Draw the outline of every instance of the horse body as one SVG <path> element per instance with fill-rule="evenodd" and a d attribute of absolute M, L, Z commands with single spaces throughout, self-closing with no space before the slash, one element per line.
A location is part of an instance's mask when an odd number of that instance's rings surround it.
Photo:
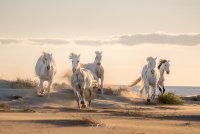
<path fill-rule="evenodd" d="M 165 72 L 168 74 L 170 73 L 169 67 L 170 67 L 169 61 L 165 60 L 160 60 L 160 62 L 158 66 L 158 70 L 159 74 L 158 76 L 159 78 L 158 79 L 157 86 L 159 90 L 161 93 L 162 94 L 166 93 L 165 92 L 164 82 L 165 80 L 164 76 Z"/>
<path fill-rule="evenodd" d="M 142 70 L 141 77 L 140 77 L 134 81 L 130 86 L 129 84 L 129 87 L 133 87 L 134 86 L 141 81 L 141 85 L 140 90 L 141 96 L 142 94 L 144 89 L 145 89 L 147 96 L 148 94 L 147 99 L 147 101 L 150 102 L 150 88 L 151 90 L 151 98 L 154 99 L 156 90 L 157 76 L 155 71 L 156 59 L 157 58 L 148 57 L 147 60 L 148 64 L 144 66 Z"/>
<path fill-rule="evenodd" d="M 56 73 L 56 65 L 54 60 L 51 54 L 43 52 L 43 55 L 39 57 L 39 58 L 36 64 L 35 69 L 36 75 L 39 77 L 40 81 L 40 89 L 36 92 L 39 94 L 44 95 L 45 93 L 43 85 L 44 81 L 47 81 L 48 83 L 48 97 L 50 97 L 51 86 L 52 84 L 53 78 Z"/>
<path fill-rule="evenodd" d="M 72 59 L 72 69 L 73 73 L 71 78 L 71 82 L 74 92 L 75 93 L 77 98 L 78 108 L 82 108 L 80 106 L 80 104 L 85 105 L 85 98 L 84 94 L 85 90 L 88 90 L 89 92 L 89 101 L 88 99 L 89 104 L 89 108 L 91 108 L 92 95 L 93 89 L 94 79 L 93 75 L 90 70 L 83 68 L 80 67 L 79 59 L 80 55 L 77 55 L 73 53 L 70 56 L 71 61 Z"/>
<path fill-rule="evenodd" d="M 103 90 L 104 74 L 104 69 L 102 65 L 101 66 L 102 52 L 96 51 L 95 54 L 96 54 L 95 61 L 92 63 L 84 64 L 83 67 L 91 71 L 95 80 L 97 81 L 98 87 L 99 88 L 101 89 L 101 93 L 104 94 Z"/>

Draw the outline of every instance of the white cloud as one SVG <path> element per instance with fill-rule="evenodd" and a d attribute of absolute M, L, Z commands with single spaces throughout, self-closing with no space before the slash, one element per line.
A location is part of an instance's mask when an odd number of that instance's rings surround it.
<path fill-rule="evenodd" d="M 18 44 L 22 43 L 27 42 L 27 44 L 41 45 L 65 45 L 73 42 L 74 43 L 78 45 L 101 46 L 99 45 L 118 45 L 116 44 L 132 46 L 136 45 L 147 44 L 161 45 L 164 44 L 170 45 L 187 46 L 193 46 L 200 45 L 200 34 L 178 34 L 158 33 L 147 33 L 145 34 L 136 34 L 128 35 L 116 36 L 115 38 L 111 38 L 107 40 L 103 40 L 83 39 L 77 39 L 73 40 L 59 39 L 55 39 L 45 38 L 41 39 L 37 38 L 33 39 L 0 39 L 0 44 L 4 45 L 9 44 Z"/>
<path fill-rule="evenodd" d="M 106 41 L 96 40 L 97 41 L 91 40 L 92 41 L 86 40 L 79 40 L 78 44 L 86 45 L 87 43 L 91 45 L 92 44 L 96 44 L 97 46 L 97 42 L 100 45 L 104 45 L 108 44 L 112 45 L 116 44 L 127 45 L 131 46 L 143 44 L 156 44 L 154 45 L 163 44 L 173 45 L 188 46 L 192 46 L 199 45 L 200 43 L 200 34 L 175 34 L 157 33 L 149 33 L 147 34 L 140 34 L 126 35 L 118 36 L 112 39 Z"/>
<path fill-rule="evenodd" d="M 69 43 L 70 42 L 64 39 L 29 39 L 29 41 L 30 41 L 37 44 L 42 45 L 46 44 L 57 45 L 64 45 Z"/>
<path fill-rule="evenodd" d="M 4 45 L 11 44 L 15 44 L 23 42 L 23 40 L 17 39 L 0 39 L 0 44 Z"/>

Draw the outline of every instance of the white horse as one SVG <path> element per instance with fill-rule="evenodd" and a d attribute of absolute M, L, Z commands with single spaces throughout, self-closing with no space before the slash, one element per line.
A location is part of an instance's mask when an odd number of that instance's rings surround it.
<path fill-rule="evenodd" d="M 52 56 L 53 55 L 45 52 L 43 52 L 43 53 L 39 58 L 37 62 L 35 67 L 35 71 L 40 80 L 40 89 L 37 91 L 38 95 L 44 95 L 45 93 L 43 85 L 44 81 L 47 81 L 48 83 L 48 99 L 50 96 L 50 92 L 52 87 L 51 87 L 54 75 L 56 74 L 56 65 L 54 60 Z"/>
<path fill-rule="evenodd" d="M 158 78 L 159 76 L 157 86 L 161 93 L 162 94 L 166 93 L 165 92 L 164 81 L 165 80 L 164 77 L 165 71 L 168 75 L 170 72 L 169 66 L 170 68 L 169 60 L 164 60 L 166 59 L 163 60 L 161 59 L 158 66 L 158 72 L 159 70 Z"/>
<path fill-rule="evenodd" d="M 148 64 L 144 66 L 142 70 L 141 77 L 140 77 L 134 81 L 130 86 L 129 84 L 129 87 L 133 87 L 134 86 L 141 81 L 142 81 L 141 84 L 140 91 L 142 97 L 143 90 L 145 89 L 147 96 L 148 94 L 147 99 L 147 101 L 150 102 L 150 87 L 151 89 L 151 98 L 154 99 L 155 97 L 156 90 L 157 76 L 155 71 L 156 61 L 157 58 L 148 57 L 147 60 Z"/>
<path fill-rule="evenodd" d="M 73 89 L 76 94 L 78 106 L 78 108 L 82 108 L 80 106 L 81 103 L 83 105 L 81 106 L 86 106 L 85 103 L 85 98 L 84 94 L 85 90 L 88 90 L 89 92 L 89 98 L 88 100 L 89 104 L 89 108 L 91 108 L 91 104 L 92 98 L 93 89 L 95 81 L 91 72 L 92 71 L 80 67 L 80 55 L 79 55 L 72 53 L 71 53 L 69 58 L 71 59 L 72 63 L 72 69 L 73 73 L 71 78 L 71 82 Z"/>
<path fill-rule="evenodd" d="M 102 65 L 101 66 L 102 54 L 102 50 L 101 52 L 97 51 L 95 51 L 96 56 L 94 62 L 92 63 L 84 64 L 83 67 L 91 71 L 95 80 L 96 80 L 98 85 L 98 89 L 101 90 L 101 93 L 104 94 L 103 90 L 104 74 L 104 69 Z M 101 83 L 99 81 L 100 79 Z"/>

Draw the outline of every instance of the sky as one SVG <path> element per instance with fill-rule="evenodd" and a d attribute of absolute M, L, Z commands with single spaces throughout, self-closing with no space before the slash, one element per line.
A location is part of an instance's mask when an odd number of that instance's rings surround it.
<path fill-rule="evenodd" d="M 146 64 L 146 57 L 151 56 L 161 58 L 169 59 L 171 64 L 170 68 L 171 74 L 166 76 L 166 85 L 177 86 L 200 86 L 200 81 L 198 77 L 200 73 L 200 65 L 199 61 L 200 55 L 200 0 L 56 0 L 0 0 L 0 78 L 7 79 L 14 79 L 18 77 L 38 79 L 35 74 L 34 70 L 35 64 L 42 51 L 52 52 L 58 67 L 58 72 L 54 81 L 68 81 L 62 77 L 65 72 L 71 68 L 71 63 L 68 57 L 71 52 L 81 53 L 81 62 L 86 63 L 93 62 L 95 57 L 94 51 L 98 50 L 103 51 L 103 56 L 102 63 L 105 69 L 105 84 L 128 84 L 139 77 L 143 66 Z"/>

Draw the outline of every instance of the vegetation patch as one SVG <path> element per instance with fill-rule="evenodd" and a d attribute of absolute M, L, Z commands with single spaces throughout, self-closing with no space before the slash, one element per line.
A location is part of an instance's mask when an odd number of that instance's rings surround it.
<path fill-rule="evenodd" d="M 200 95 L 196 95 L 198 96 L 195 96 L 191 99 L 194 101 L 200 101 Z"/>
<path fill-rule="evenodd" d="M 0 110 L 7 111 L 11 110 L 10 109 L 10 106 L 8 104 L 0 102 Z"/>
<path fill-rule="evenodd" d="M 12 81 L 9 82 L 10 89 L 11 88 L 34 88 L 38 87 L 38 82 L 27 78 L 28 79 L 24 79 L 18 78 L 16 80 Z"/>
<path fill-rule="evenodd" d="M 83 116 L 81 120 L 87 123 L 88 124 L 92 125 L 90 126 L 94 126 L 101 127 L 99 126 L 104 127 L 106 126 L 106 124 L 102 122 L 102 121 L 91 116 L 84 116 L 84 118 Z"/>
<path fill-rule="evenodd" d="M 159 95 L 158 94 L 158 98 L 157 98 L 159 103 L 168 104 L 183 104 L 184 102 L 181 98 L 174 93 L 172 92 L 170 92 L 165 94 Z"/>
<path fill-rule="evenodd" d="M 125 88 L 114 88 L 108 87 L 103 89 L 105 95 L 122 95 L 120 94 L 124 91 L 129 91 Z"/>

